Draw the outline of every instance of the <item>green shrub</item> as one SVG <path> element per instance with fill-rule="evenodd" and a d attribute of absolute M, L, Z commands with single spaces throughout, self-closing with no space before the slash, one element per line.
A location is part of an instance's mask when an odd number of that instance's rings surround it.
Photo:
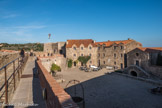
<path fill-rule="evenodd" d="M 57 64 L 52 64 L 51 69 L 51 71 L 52 73 L 57 71 L 61 71 L 61 70 L 60 66 L 56 65 Z"/>
<path fill-rule="evenodd" d="M 68 62 L 68 68 L 71 68 L 72 66 L 72 61 L 73 63 L 72 59 L 69 59 Z"/>

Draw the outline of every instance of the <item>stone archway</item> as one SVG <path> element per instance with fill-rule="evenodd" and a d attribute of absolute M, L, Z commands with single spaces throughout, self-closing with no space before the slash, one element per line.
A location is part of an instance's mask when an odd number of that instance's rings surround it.
<path fill-rule="evenodd" d="M 130 75 L 137 77 L 137 72 L 133 71 L 132 72 L 131 70 Z"/>

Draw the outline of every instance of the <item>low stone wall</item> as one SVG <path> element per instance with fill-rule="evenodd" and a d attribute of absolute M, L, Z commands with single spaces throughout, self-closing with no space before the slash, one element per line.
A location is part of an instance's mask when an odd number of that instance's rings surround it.
<path fill-rule="evenodd" d="M 0 68 L 4 66 L 5 65 L 18 57 L 19 57 L 19 53 L 17 52 L 12 53 L 8 53 L 0 52 Z"/>
<path fill-rule="evenodd" d="M 154 75 L 160 78 L 161 80 L 162 78 L 162 66 L 152 66 L 148 67 L 148 70 Z"/>
<path fill-rule="evenodd" d="M 50 69 L 53 63 L 56 64 L 61 67 L 61 70 L 65 70 L 66 68 L 66 58 L 65 58 L 62 56 L 55 56 L 57 57 L 54 56 L 52 57 L 41 57 L 43 58 L 39 57 L 39 59 L 40 59 L 42 64 L 46 69 L 49 73 L 50 71 Z"/>
<path fill-rule="evenodd" d="M 47 92 L 46 107 L 49 108 L 79 108 L 76 103 L 74 103 L 70 95 L 65 92 L 64 90 L 56 81 L 48 72 L 42 64 L 40 60 L 38 60 L 37 63 L 38 67 L 39 77 L 42 88 L 44 88 L 48 91 Z"/>

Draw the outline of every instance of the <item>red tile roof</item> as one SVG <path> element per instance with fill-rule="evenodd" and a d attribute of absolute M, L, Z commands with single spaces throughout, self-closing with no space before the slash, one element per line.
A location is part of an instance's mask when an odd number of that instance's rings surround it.
<path fill-rule="evenodd" d="M 84 47 L 88 47 L 89 43 L 90 44 L 94 47 L 97 46 L 93 43 L 96 43 L 91 39 L 83 39 L 79 40 L 67 40 L 66 48 L 72 48 L 72 47 L 75 43 L 76 47 L 80 47 L 81 43 L 82 45 L 83 43 Z"/>
<path fill-rule="evenodd" d="M 135 40 L 121 40 L 119 41 L 110 41 L 102 42 L 98 42 L 94 43 L 97 45 L 100 44 L 101 45 L 105 44 L 106 46 L 110 46 L 114 44 L 118 44 L 122 43 L 123 44 L 127 44 Z M 142 44 L 138 42 L 138 43 L 142 45 Z"/>
<path fill-rule="evenodd" d="M 145 52 L 157 52 L 162 51 L 162 47 L 140 47 L 142 48 L 137 48 Z"/>

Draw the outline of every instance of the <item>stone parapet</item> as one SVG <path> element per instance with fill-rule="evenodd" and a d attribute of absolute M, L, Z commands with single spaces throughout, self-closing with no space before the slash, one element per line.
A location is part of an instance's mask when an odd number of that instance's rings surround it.
<path fill-rule="evenodd" d="M 41 85 L 44 90 L 45 88 L 47 92 L 46 105 L 47 108 L 79 108 L 76 103 L 74 103 L 70 95 L 64 91 L 64 90 L 56 81 L 48 72 L 42 64 L 40 60 L 37 61 L 38 69 L 39 77 Z"/>

